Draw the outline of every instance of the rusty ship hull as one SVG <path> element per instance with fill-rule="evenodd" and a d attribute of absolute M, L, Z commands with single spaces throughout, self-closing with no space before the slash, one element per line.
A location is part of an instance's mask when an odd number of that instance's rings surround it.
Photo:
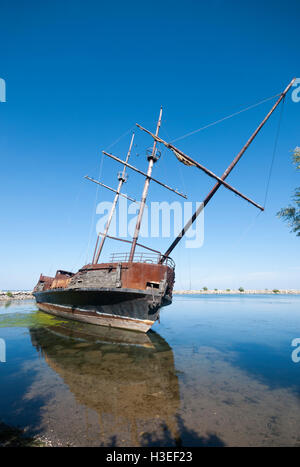
<path fill-rule="evenodd" d="M 172 302 L 172 292 L 175 274 L 173 268 L 166 265 L 129 262 L 125 263 L 105 263 L 86 265 L 75 274 L 65 271 L 58 270 L 54 278 L 41 275 L 33 293 L 39 309 L 45 312 L 62 317 L 93 324 L 147 332 L 159 317 L 161 307 L 168 305 Z"/>
<path fill-rule="evenodd" d="M 220 177 L 170 143 L 158 137 L 162 116 L 161 106 L 155 134 L 138 124 L 136 125 L 154 139 L 152 148 L 146 150 L 148 164 L 147 173 L 128 163 L 134 139 L 133 133 L 125 161 L 103 150 L 103 154 L 123 165 L 123 171 L 118 174 L 118 187 L 115 189 L 87 176 L 86 178 L 116 194 L 103 232 L 98 232 L 92 263 L 82 267 L 76 274 L 59 270 L 54 277 L 41 276 L 33 292 L 38 306 L 42 311 L 84 322 L 147 332 L 155 321 L 159 318 L 159 311 L 161 307 L 171 303 L 175 274 L 175 265 L 169 256 L 222 185 L 223 186 L 256 207 L 263 211 L 264 207 L 255 202 L 230 185 L 225 180 L 242 157 L 245 152 L 294 83 L 297 78 L 293 78 L 243 147 Z M 158 180 L 152 176 L 153 165 L 161 158 L 161 152 L 157 150 L 157 144 L 161 144 L 170 150 L 180 162 L 189 167 L 195 167 L 216 180 L 215 184 L 165 252 L 164 254 L 138 242 L 150 181 L 157 183 L 166 189 L 186 199 L 186 195 Z M 121 192 L 122 185 L 127 181 L 126 167 L 145 177 L 134 233 L 131 241 L 108 235 L 110 226 L 119 197 L 122 196 L 135 202 L 134 199 Z M 107 238 L 131 244 L 129 255 L 112 254 L 111 263 L 98 263 L 104 243 Z M 154 260 L 141 253 L 138 257 L 136 250 L 138 246 L 159 256 Z M 102 237 L 99 247 L 97 241 Z"/>

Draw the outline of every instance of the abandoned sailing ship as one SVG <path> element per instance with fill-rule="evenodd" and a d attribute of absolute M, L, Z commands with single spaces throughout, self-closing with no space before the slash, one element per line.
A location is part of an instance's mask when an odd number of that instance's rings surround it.
<path fill-rule="evenodd" d="M 117 191 L 89 177 L 86 178 L 116 193 L 110 214 L 103 233 L 98 234 L 97 240 L 92 262 L 84 266 L 76 273 L 58 270 L 54 278 L 41 275 L 33 293 L 40 310 L 62 317 L 95 324 L 147 332 L 159 316 L 160 308 L 172 303 L 172 292 L 175 279 L 175 264 L 169 255 L 206 205 L 222 185 L 261 210 L 265 209 L 245 196 L 225 181 L 228 176 L 258 133 L 295 82 L 295 77 L 282 93 L 264 119 L 220 178 L 219 177 L 170 143 L 163 140 L 158 136 L 162 115 L 161 107 L 155 134 L 137 124 L 139 128 L 149 134 L 154 140 L 152 150 L 147 153 L 148 165 L 147 174 L 128 163 L 133 143 L 134 133 L 125 161 L 104 151 L 102 152 L 123 165 L 123 171 L 118 174 L 119 183 Z M 161 155 L 157 149 L 158 143 L 170 149 L 181 163 L 198 168 L 217 181 L 215 185 L 176 238 L 164 254 L 138 243 L 140 229 L 150 182 L 153 181 L 185 198 L 186 196 L 152 177 L 152 168 Z M 134 235 L 132 241 L 115 238 L 107 235 L 119 195 L 133 200 L 121 192 L 122 184 L 127 181 L 126 168 L 129 168 L 145 176 L 145 180 Z M 110 263 L 98 263 L 106 237 L 131 244 L 130 253 L 112 254 Z M 136 246 L 146 249 L 148 253 L 136 253 Z M 98 247 L 100 235 L 102 239 Z"/>

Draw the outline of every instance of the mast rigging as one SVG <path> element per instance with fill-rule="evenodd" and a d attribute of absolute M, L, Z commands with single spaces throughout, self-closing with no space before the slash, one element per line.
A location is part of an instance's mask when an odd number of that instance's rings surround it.
<path fill-rule="evenodd" d="M 146 201 L 147 196 L 150 182 L 150 178 L 151 176 L 154 163 L 157 161 L 156 153 L 156 149 L 157 143 L 155 139 L 154 141 L 151 155 L 148 156 L 149 163 L 148 164 L 147 176 L 145 182 L 141 202 L 139 209 L 135 230 L 131 247 L 129 258 L 129 262 L 133 262 L 134 255 L 139 234 L 141 225 L 142 218 Z M 156 131 L 155 135 L 158 136 L 159 130 L 161 124 L 162 112 L 162 108 L 161 106 L 157 124 Z"/>
<path fill-rule="evenodd" d="M 228 167 L 223 174 L 221 178 L 224 181 L 230 173 L 241 158 L 256 136 L 272 114 L 276 108 L 282 100 L 286 95 L 295 82 L 296 78 L 293 78 L 270 110 L 257 128 L 253 133 L 241 150 L 237 155 L 232 162 Z M 203 209 L 208 203 L 220 187 L 222 183 L 221 182 L 217 182 L 201 204 L 195 211 L 192 216 L 164 254 L 160 262 L 162 264 L 179 242 L 186 232 L 197 218 Z"/>
<path fill-rule="evenodd" d="M 106 223 L 104 234 L 102 234 L 102 239 L 99 246 L 98 251 L 97 248 L 99 240 L 99 234 L 97 237 L 92 263 L 93 264 L 97 264 L 107 236 L 116 206 L 120 195 L 131 200 L 136 201 L 126 195 L 123 195 L 121 192 L 122 185 L 127 181 L 126 172 L 126 165 L 124 165 L 123 171 L 118 176 L 119 182 L 117 190 L 111 188 L 86 176 L 86 178 L 96 183 L 98 183 L 108 189 L 116 193 L 111 209 L 108 219 Z M 127 154 L 126 159 L 126 163 L 128 162 L 131 152 L 135 135 L 133 132 L 130 144 Z"/>

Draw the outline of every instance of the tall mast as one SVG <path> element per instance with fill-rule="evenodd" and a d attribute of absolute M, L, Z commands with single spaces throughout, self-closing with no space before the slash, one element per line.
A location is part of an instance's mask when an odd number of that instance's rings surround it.
<path fill-rule="evenodd" d="M 156 152 L 157 141 L 155 139 L 154 141 L 151 155 L 148 156 L 149 163 L 145 182 L 141 200 L 138 216 L 137 220 L 134 234 L 130 253 L 129 260 L 131 262 L 133 261 L 134 255 L 139 234 L 141 225 L 142 218 L 146 201 L 147 196 L 150 182 L 150 178 L 151 176 L 154 163 L 157 161 Z M 159 130 L 161 124 L 162 112 L 162 106 L 160 109 L 159 118 L 157 124 L 155 136 L 158 136 Z"/>
<path fill-rule="evenodd" d="M 293 79 L 282 93 L 279 98 L 263 120 L 251 136 L 238 154 L 223 174 L 221 178 L 224 181 L 230 173 L 241 158 L 254 139 L 271 115 L 290 89 L 292 86 L 296 78 Z M 170 254 L 193 223 L 201 212 L 211 199 L 220 187 L 222 183 L 218 181 L 195 212 L 189 220 L 176 238 L 171 245 L 164 254 L 159 262 L 163 263 L 164 261 Z"/>
<path fill-rule="evenodd" d="M 113 216 L 117 203 L 123 183 L 126 182 L 126 165 L 124 165 L 123 171 L 118 176 L 119 182 L 118 186 L 111 210 L 109 215 L 101 241 L 97 253 L 96 251 L 98 243 L 99 238 L 98 234 L 93 260 L 93 264 L 97 264 L 99 260 L 100 255 L 103 248 L 104 243 L 107 236 L 108 232 Z M 135 134 L 133 133 L 130 144 L 128 152 L 126 158 L 126 163 L 128 162 L 131 152 Z"/>

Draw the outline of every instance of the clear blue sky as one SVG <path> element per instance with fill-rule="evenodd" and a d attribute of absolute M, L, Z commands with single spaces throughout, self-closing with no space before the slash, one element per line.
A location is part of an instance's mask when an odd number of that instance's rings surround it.
<path fill-rule="evenodd" d="M 2 1 L 0 41 L 1 54 L 0 75 L 7 82 L 7 103 L 0 103 L 1 207 L 1 256 L 0 289 L 32 288 L 41 273 L 54 273 L 57 268 L 76 269 L 89 260 L 95 237 L 95 185 L 81 179 L 86 174 L 98 177 L 101 151 L 138 122 L 154 130 L 160 104 L 164 109 L 161 137 L 172 139 L 282 91 L 294 75 L 300 77 L 299 21 L 300 1 L 187 1 L 136 2 L 110 1 Z M 278 210 L 288 204 L 299 179 L 291 163 L 291 150 L 300 143 L 300 103 L 293 103 L 289 94 L 286 99 L 266 210 L 257 218 L 257 210 L 222 187 L 207 208 L 205 214 L 205 243 L 199 250 L 185 250 L 182 244 L 172 255 L 177 264 L 176 288 L 223 287 L 300 288 L 300 266 L 299 241 L 275 215 Z M 270 102 L 179 142 L 179 147 L 217 173 L 221 175 L 270 107 Z M 258 202 L 263 203 L 279 115 L 277 111 L 227 181 Z M 186 191 L 192 201 L 201 201 L 214 183 L 197 169 L 181 167 L 169 152 L 165 151 L 155 170 L 155 176 Z M 137 142 L 132 161 L 142 169 L 147 168 L 143 150 L 152 143 L 149 138 L 137 133 Z M 104 160 L 102 182 L 116 185 L 115 172 L 121 168 L 114 161 Z M 149 200 L 178 200 L 175 196 L 152 183 Z M 135 196 L 140 197 L 142 178 L 131 174 L 126 190 Z M 129 134 L 112 149 L 122 158 L 129 143 Z M 112 200 L 111 193 L 99 189 L 98 200 Z M 163 250 L 169 241 L 151 243 Z M 115 243 L 108 243 L 106 251 L 115 248 Z"/>

